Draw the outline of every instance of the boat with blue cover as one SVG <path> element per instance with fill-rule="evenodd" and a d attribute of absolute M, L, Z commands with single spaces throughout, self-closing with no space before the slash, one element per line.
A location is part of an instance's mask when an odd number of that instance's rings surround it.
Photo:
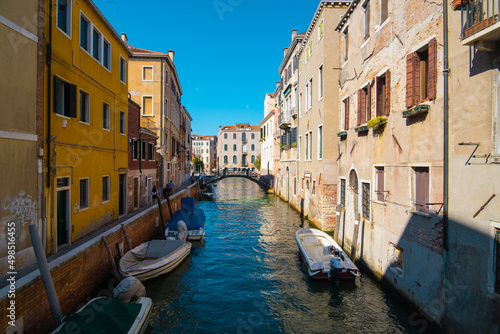
<path fill-rule="evenodd" d="M 176 211 L 167 225 L 165 229 L 165 238 L 176 238 L 178 231 L 178 223 L 182 221 L 186 224 L 188 232 L 187 240 L 202 240 L 205 234 L 204 229 L 206 222 L 206 217 L 203 210 L 196 206 L 194 197 L 183 197 L 181 200 L 181 206 L 180 210 Z"/>

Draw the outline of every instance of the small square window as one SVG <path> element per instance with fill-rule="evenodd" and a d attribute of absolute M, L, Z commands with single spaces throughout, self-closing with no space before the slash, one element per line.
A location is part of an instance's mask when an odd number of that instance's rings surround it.
<path fill-rule="evenodd" d="M 145 81 L 153 81 L 153 67 L 151 66 L 143 66 L 142 80 Z"/>

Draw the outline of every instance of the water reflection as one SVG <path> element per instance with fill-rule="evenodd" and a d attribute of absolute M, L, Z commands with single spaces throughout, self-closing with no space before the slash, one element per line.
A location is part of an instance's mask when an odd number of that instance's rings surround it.
<path fill-rule="evenodd" d="M 299 332 L 318 333 L 332 332 L 341 333 L 418 333 L 409 323 L 409 312 L 383 292 L 367 275 L 354 282 L 344 282 L 339 286 L 326 282 L 314 282 L 308 277 L 306 269 L 300 258 L 294 235 L 297 230 L 308 225 L 307 221 L 301 222 L 300 214 L 272 195 L 267 195 L 254 183 L 245 179 L 225 179 L 215 188 L 216 196 L 215 201 L 203 201 L 198 203 L 207 216 L 206 235 L 204 244 L 195 243 L 189 258 L 170 274 L 145 282 L 148 294 L 155 302 L 150 331 L 154 333 L 295 333 Z"/>

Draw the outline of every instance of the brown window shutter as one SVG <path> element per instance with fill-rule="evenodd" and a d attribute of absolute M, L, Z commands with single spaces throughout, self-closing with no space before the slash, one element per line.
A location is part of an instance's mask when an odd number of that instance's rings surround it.
<path fill-rule="evenodd" d="M 428 167 L 419 167 L 415 169 L 416 193 L 415 192 L 416 205 L 416 210 L 420 212 L 428 212 L 427 204 L 429 200 L 429 171 Z"/>
<path fill-rule="evenodd" d="M 383 111 L 383 115 L 388 116 L 390 113 L 390 90 L 391 92 L 390 85 L 390 71 L 387 71 L 385 77 L 385 97 L 382 98 L 385 98 L 385 107 Z"/>
<path fill-rule="evenodd" d="M 415 70 L 414 65 L 415 63 L 414 58 L 416 55 L 416 53 L 411 53 L 407 55 L 406 62 L 406 107 L 409 108 L 413 106 L 414 104 L 414 97 L 415 93 L 414 88 L 415 88 L 414 81 L 415 77 L 414 79 Z"/>
<path fill-rule="evenodd" d="M 437 70 L 437 43 L 435 38 L 429 42 L 428 47 L 428 68 L 429 74 L 428 78 L 429 82 L 428 84 L 429 90 L 429 99 L 436 99 L 436 92 Z"/>
<path fill-rule="evenodd" d="M 349 128 L 349 115 L 350 101 L 349 97 L 346 98 L 345 111 L 345 127 L 344 125 L 345 130 L 348 130 Z"/>
<path fill-rule="evenodd" d="M 420 104 L 421 100 L 420 95 L 420 75 L 421 77 L 420 68 L 420 59 L 419 54 L 415 52 L 413 59 L 414 61 L 414 81 L 413 79 L 414 85 L 414 100 L 413 105 L 417 105 Z"/>
<path fill-rule="evenodd" d="M 365 94 L 363 89 L 359 89 L 361 90 L 358 90 L 358 110 L 357 125 L 360 125 L 364 123 L 365 113 Z"/>
<path fill-rule="evenodd" d="M 367 87 L 367 93 L 368 97 L 365 100 L 367 105 L 366 106 L 365 110 L 366 112 L 365 116 L 364 120 L 365 119 L 364 123 L 371 119 L 371 95 L 371 88 L 373 83 L 369 83 Z"/>
<path fill-rule="evenodd" d="M 375 94 L 376 106 L 375 108 L 376 114 L 375 116 L 377 117 L 383 114 L 382 107 L 383 103 L 382 90 L 382 85 L 383 81 L 381 77 L 376 77 L 375 84 L 375 90 L 376 90 Z"/>

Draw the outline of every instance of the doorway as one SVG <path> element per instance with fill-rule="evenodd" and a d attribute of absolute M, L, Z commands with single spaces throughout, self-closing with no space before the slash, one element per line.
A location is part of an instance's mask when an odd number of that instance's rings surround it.
<path fill-rule="evenodd" d="M 57 219 L 56 217 L 57 223 L 57 233 L 56 237 L 57 247 L 69 244 L 68 240 L 69 232 L 69 188 L 64 190 L 58 190 L 57 193 Z"/>
<path fill-rule="evenodd" d="M 139 206 L 139 179 L 136 177 L 133 182 L 133 203 L 134 209 L 137 209 Z"/>

